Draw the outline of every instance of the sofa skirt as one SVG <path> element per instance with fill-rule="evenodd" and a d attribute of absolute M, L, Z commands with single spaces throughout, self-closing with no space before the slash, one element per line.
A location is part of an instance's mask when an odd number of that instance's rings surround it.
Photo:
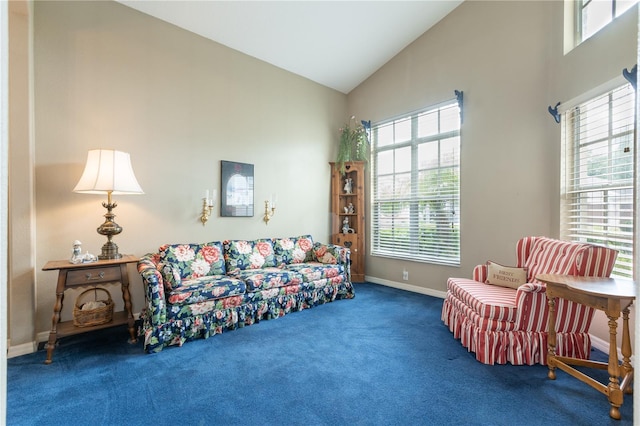
<path fill-rule="evenodd" d="M 257 323 L 261 321 L 280 317 L 292 312 L 299 311 L 336 300 L 353 298 L 355 295 L 352 283 L 339 280 L 336 285 L 326 278 L 323 283 L 315 282 L 295 293 L 290 293 L 285 290 L 275 297 L 247 302 L 238 306 L 230 306 L 226 308 L 213 310 L 181 319 L 173 318 L 158 326 L 153 326 L 146 312 L 142 313 L 143 321 L 140 334 L 144 339 L 144 348 L 147 353 L 160 352 L 164 347 L 173 345 L 182 346 L 186 341 L 202 338 L 207 338 L 228 330 L 232 330 Z"/>
<path fill-rule="evenodd" d="M 508 362 L 514 365 L 531 365 L 538 364 L 547 365 L 547 331 L 499 330 L 483 329 L 471 318 L 464 312 L 458 309 L 449 299 L 449 294 L 443 304 L 441 319 L 453 334 L 469 352 L 475 353 L 476 359 L 485 364 L 504 364 Z M 565 356 L 583 359 L 589 359 L 591 347 L 591 341 L 589 333 L 579 332 L 574 333 L 558 332 L 556 340 L 556 353 L 561 356 Z"/>

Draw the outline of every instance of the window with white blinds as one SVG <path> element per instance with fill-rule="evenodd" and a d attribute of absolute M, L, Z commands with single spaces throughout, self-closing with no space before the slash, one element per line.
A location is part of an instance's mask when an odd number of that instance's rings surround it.
<path fill-rule="evenodd" d="M 630 83 L 615 89 L 572 108 L 563 114 L 563 183 L 561 205 L 561 237 L 568 240 L 598 244 L 618 250 L 619 254 L 612 276 L 627 278 L 633 278 L 633 251 L 635 218 L 634 209 L 634 141 L 635 93 Z"/>
<path fill-rule="evenodd" d="M 445 103 L 398 118 L 377 124 L 373 127 L 372 178 L 372 200 L 371 251 L 373 255 L 443 264 L 460 265 L 460 228 L 459 223 L 460 187 L 459 177 L 460 167 L 460 111 L 456 99 Z"/>

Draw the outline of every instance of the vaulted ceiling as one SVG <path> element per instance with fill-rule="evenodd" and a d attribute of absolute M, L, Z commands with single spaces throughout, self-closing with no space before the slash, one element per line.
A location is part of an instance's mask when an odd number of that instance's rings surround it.
<path fill-rule="evenodd" d="M 141 0 L 119 0 L 120 3 L 301 76 L 344 93 L 348 93 L 459 5 L 464 0 L 392 1 L 209 1 L 179 0 L 175 1 Z"/>

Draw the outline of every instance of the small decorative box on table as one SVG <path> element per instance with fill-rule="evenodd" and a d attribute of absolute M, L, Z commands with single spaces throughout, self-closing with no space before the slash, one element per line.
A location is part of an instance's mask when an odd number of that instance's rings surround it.
<path fill-rule="evenodd" d="M 59 271 L 56 289 L 56 301 L 53 309 L 52 326 L 47 345 L 47 357 L 45 364 L 51 363 L 57 339 L 63 337 L 86 332 L 93 330 L 128 324 L 131 344 L 136 342 L 135 320 L 132 313 L 132 309 L 127 268 L 128 263 L 137 263 L 139 259 L 131 255 L 123 255 L 121 259 L 101 260 L 92 263 L 72 264 L 68 260 L 50 261 L 42 268 L 44 271 L 55 270 Z M 87 286 L 94 287 L 100 284 L 108 284 L 111 283 L 121 283 L 124 311 L 113 313 L 111 321 L 100 324 L 80 327 L 74 325 L 74 321 L 60 321 L 60 314 L 62 310 L 65 289 Z"/>

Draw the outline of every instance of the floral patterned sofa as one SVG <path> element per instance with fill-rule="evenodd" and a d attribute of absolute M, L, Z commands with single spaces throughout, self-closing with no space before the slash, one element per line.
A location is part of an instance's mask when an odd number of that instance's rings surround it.
<path fill-rule="evenodd" d="M 160 352 L 165 346 L 180 345 L 189 340 L 203 338 L 234 329 L 339 299 L 349 299 L 355 297 L 350 275 L 350 250 L 344 247 L 314 242 L 310 235 L 298 237 L 250 240 L 230 240 L 200 244 L 178 244 L 161 246 L 158 252 L 144 255 L 138 263 L 138 270 L 142 277 L 145 290 L 146 306 L 141 313 L 142 325 L 140 334 L 144 336 L 144 347 L 147 352 Z"/>

